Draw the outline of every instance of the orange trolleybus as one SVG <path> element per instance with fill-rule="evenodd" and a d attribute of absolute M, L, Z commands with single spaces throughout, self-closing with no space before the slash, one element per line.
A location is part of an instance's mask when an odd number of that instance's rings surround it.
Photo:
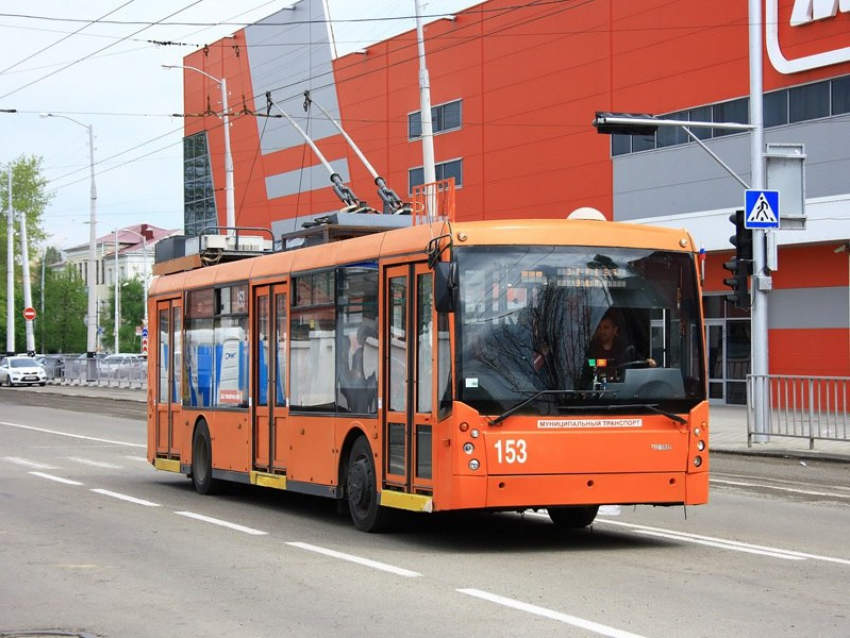
<path fill-rule="evenodd" d="M 458 510 L 518 511 L 545 508 L 554 523 L 568 528 L 590 525 L 602 504 L 688 505 L 708 502 L 708 412 L 697 250 L 686 231 L 578 219 L 460 222 L 447 220 L 376 232 L 365 227 L 321 223 L 294 240 L 285 236 L 283 250 L 228 261 L 228 249 L 204 249 L 204 236 L 197 257 L 162 261 L 150 289 L 150 317 L 148 459 L 158 469 L 188 475 L 199 493 L 211 493 L 226 480 L 344 500 L 358 529 L 378 532 L 396 509 L 427 512 Z M 616 348 L 593 351 L 604 329 L 615 333 Z"/>

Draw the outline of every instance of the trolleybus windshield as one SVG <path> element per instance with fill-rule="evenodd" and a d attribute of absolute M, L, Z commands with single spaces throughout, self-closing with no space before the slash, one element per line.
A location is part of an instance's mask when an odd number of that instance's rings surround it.
<path fill-rule="evenodd" d="M 705 399 L 705 381 L 703 377 L 699 295 L 694 258 L 689 254 L 647 249 L 548 246 L 544 247 L 468 247 L 456 249 L 460 306 L 457 315 L 458 370 L 456 398 L 485 414 L 580 414 L 631 407 L 684 413 Z"/>

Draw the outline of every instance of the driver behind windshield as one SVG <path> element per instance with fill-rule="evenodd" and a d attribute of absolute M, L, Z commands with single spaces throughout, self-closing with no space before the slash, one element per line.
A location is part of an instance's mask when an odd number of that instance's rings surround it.
<path fill-rule="evenodd" d="M 602 318 L 597 326 L 586 355 L 587 364 L 583 380 L 583 387 L 591 387 L 590 378 L 592 374 L 594 388 L 598 384 L 620 381 L 625 367 L 633 366 L 638 367 L 655 367 L 656 363 L 653 359 L 638 354 L 634 345 L 626 343 L 625 339 L 621 337 L 618 324 L 613 314 L 609 311 Z"/>

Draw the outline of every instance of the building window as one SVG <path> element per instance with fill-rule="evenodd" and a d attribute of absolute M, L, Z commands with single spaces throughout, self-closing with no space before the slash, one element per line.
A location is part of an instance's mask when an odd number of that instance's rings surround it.
<path fill-rule="evenodd" d="M 184 138 L 184 226 L 186 235 L 199 235 L 206 228 L 218 225 L 209 152 L 206 131 L 198 134 Z"/>
<path fill-rule="evenodd" d="M 611 135 L 612 151 L 612 156 L 624 155 L 631 153 L 631 136 L 618 134 Z"/>
<path fill-rule="evenodd" d="M 462 118 L 462 100 L 457 100 L 432 107 L 432 129 L 434 134 L 460 129 Z M 414 140 L 420 138 L 422 133 L 420 110 L 408 115 L 409 140 Z"/>
<path fill-rule="evenodd" d="M 720 123 L 736 123 L 749 124 L 749 98 L 743 98 L 735 100 L 721 103 L 713 106 L 713 114 L 712 121 Z M 724 129 L 712 129 L 714 137 L 718 137 L 727 135 L 737 132 Z"/>
<path fill-rule="evenodd" d="M 763 115 L 765 128 L 780 126 L 791 123 L 850 113 L 850 76 L 834 79 L 767 93 L 763 96 Z M 643 136 L 611 135 L 611 157 L 689 143 L 691 138 L 679 127 L 660 127 L 655 135 Z M 745 97 L 715 104 L 657 116 L 661 119 L 668 119 L 733 123 L 749 123 L 749 98 Z M 739 131 L 716 129 L 692 129 L 693 134 L 700 139 L 725 136 Z"/>
<path fill-rule="evenodd" d="M 435 165 L 436 180 L 438 181 L 451 178 L 455 178 L 455 187 L 462 187 L 462 159 L 457 159 Z M 409 187 L 408 192 L 412 193 L 414 187 L 424 183 L 424 167 L 417 167 L 409 170 Z"/>
<path fill-rule="evenodd" d="M 689 110 L 687 120 L 698 122 L 712 122 L 712 106 L 704 106 Z M 690 130 L 697 138 L 702 140 L 711 138 L 713 129 L 707 128 L 694 128 Z M 686 142 L 690 140 L 690 136 L 687 136 L 684 131 L 681 131 L 686 137 L 684 141 Z"/>
<path fill-rule="evenodd" d="M 683 144 L 688 141 L 688 137 L 682 126 L 660 126 L 656 133 L 657 147 L 659 148 Z M 683 111 L 669 114 L 663 119 L 681 120 L 698 119 L 696 118 L 689 118 L 687 112 Z"/>
<path fill-rule="evenodd" d="M 764 95 L 763 102 L 763 108 L 764 126 L 769 127 L 780 126 L 788 123 L 788 92 L 784 90 Z"/>
<path fill-rule="evenodd" d="M 829 94 L 829 82 L 822 82 L 793 88 L 788 90 L 789 104 L 789 122 L 796 122 L 829 116 L 830 105 Z"/>
<path fill-rule="evenodd" d="M 850 113 L 850 75 L 839 79 L 832 80 L 831 86 L 832 91 L 831 98 L 832 115 Z"/>

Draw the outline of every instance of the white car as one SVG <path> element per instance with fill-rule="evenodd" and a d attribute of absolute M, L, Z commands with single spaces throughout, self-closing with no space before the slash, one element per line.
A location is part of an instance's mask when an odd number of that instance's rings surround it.
<path fill-rule="evenodd" d="M 36 362 L 34 358 L 27 356 L 11 356 L 0 359 L 0 383 L 10 387 L 21 384 L 46 386 L 47 378 L 47 374 L 43 367 Z"/>

